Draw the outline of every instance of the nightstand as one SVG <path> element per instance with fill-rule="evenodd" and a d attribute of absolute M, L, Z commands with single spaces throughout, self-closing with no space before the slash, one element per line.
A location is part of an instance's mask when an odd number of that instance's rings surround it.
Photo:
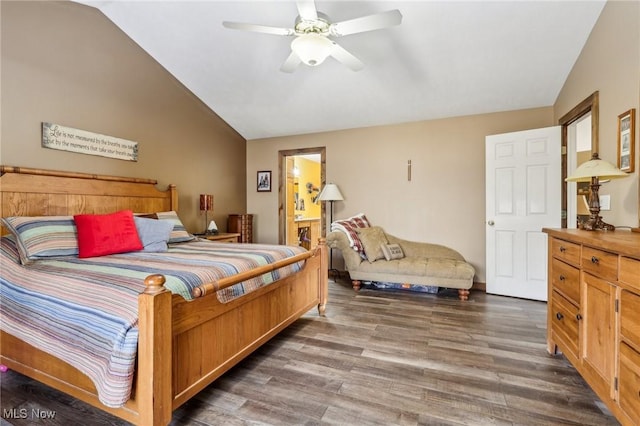
<path fill-rule="evenodd" d="M 195 236 L 209 240 L 220 242 L 230 243 L 234 243 L 239 242 L 240 233 L 220 233 L 218 234 L 194 234 Z"/>

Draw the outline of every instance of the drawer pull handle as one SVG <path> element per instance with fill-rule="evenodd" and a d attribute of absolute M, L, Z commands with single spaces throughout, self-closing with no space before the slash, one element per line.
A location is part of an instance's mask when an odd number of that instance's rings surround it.
<path fill-rule="evenodd" d="M 559 278 L 560 281 L 564 281 L 565 280 L 565 276 L 564 275 L 560 275 Z"/>
<path fill-rule="evenodd" d="M 595 256 L 592 256 L 591 261 L 593 264 L 597 264 L 599 263 L 599 259 Z"/>
<path fill-rule="evenodd" d="M 582 315 L 578 313 L 576 316 L 576 318 L 579 322 L 582 318 Z"/>
<path fill-rule="evenodd" d="M 563 253 L 567 250 L 566 249 L 564 246 L 560 246 L 559 250 L 561 250 L 559 251 Z"/>
<path fill-rule="evenodd" d="M 564 316 L 563 315 L 562 313 L 558 312 L 557 314 L 556 312 L 556 317 L 558 320 L 562 320 Z"/>

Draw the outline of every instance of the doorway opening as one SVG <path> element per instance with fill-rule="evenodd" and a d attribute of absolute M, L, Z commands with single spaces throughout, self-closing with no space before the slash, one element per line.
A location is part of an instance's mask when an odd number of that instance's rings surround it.
<path fill-rule="evenodd" d="M 558 120 L 562 128 L 562 228 L 575 228 L 581 219 L 581 213 L 584 213 L 584 201 L 583 196 L 588 196 L 588 186 L 581 186 L 571 182 L 565 182 L 566 177 L 585 161 L 588 161 L 593 153 L 597 153 L 599 148 L 599 92 L 596 91 Z M 590 214 L 587 209 L 586 214 Z"/>
<path fill-rule="evenodd" d="M 279 174 L 280 178 L 279 193 L 279 244 L 299 245 L 309 249 L 316 246 L 319 238 L 325 234 L 325 203 L 318 202 L 317 198 L 325 183 L 325 147 L 320 147 L 279 151 Z"/>

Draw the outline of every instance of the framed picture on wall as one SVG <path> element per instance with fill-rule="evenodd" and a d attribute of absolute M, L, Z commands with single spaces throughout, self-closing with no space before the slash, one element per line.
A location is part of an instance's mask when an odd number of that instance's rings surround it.
<path fill-rule="evenodd" d="M 634 172 L 635 166 L 635 109 L 631 109 L 618 116 L 618 163 L 617 165 L 620 170 L 629 173 Z"/>
<path fill-rule="evenodd" d="M 271 192 L 271 171 L 257 171 L 257 192 Z"/>

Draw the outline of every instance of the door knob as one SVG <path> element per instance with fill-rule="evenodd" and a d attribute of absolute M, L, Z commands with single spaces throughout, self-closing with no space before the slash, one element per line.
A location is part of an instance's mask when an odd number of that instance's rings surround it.
<path fill-rule="evenodd" d="M 490 220 L 487 222 L 489 226 L 494 226 L 495 222 L 492 220 Z"/>

